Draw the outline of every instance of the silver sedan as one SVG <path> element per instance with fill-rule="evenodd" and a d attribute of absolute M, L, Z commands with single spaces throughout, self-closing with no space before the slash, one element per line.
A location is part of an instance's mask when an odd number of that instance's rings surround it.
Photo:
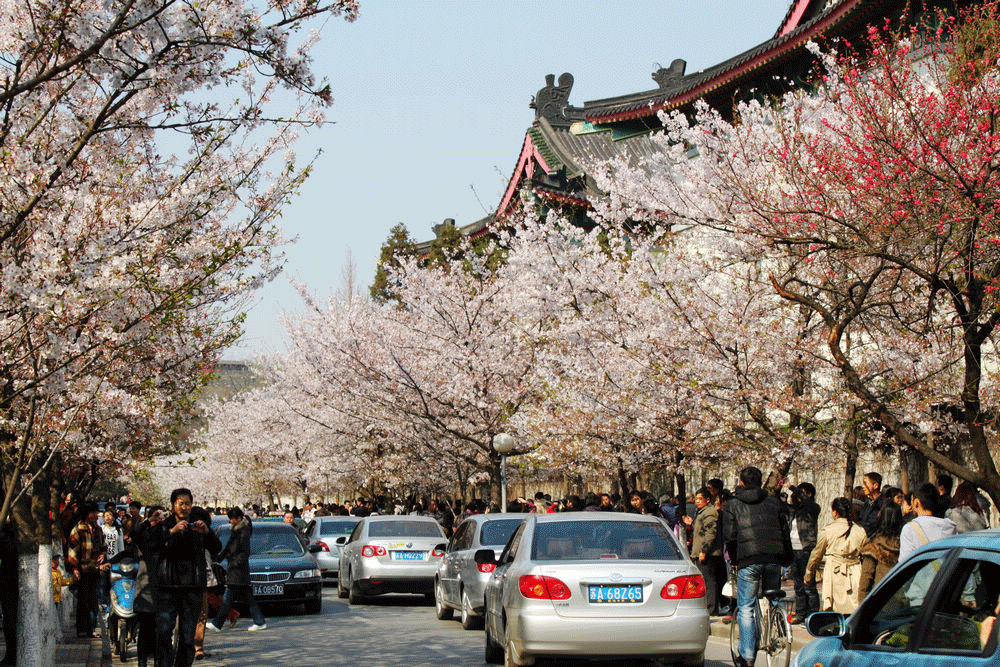
<path fill-rule="evenodd" d="M 410 516 L 370 516 L 362 519 L 348 538 L 340 537 L 335 541 L 344 546 L 339 562 L 338 597 L 347 598 L 352 605 L 362 602 L 365 596 L 394 592 L 400 593 L 422 593 L 429 597 L 433 594 L 433 584 L 436 571 L 446 547 L 446 538 L 440 525 L 432 517 Z"/>
<path fill-rule="evenodd" d="M 486 662 L 522 665 L 532 665 L 536 656 L 585 656 L 658 658 L 674 664 L 702 665 L 710 629 L 705 597 L 705 582 L 687 553 L 662 520 L 644 515 L 582 512 L 530 516 L 514 533 L 497 562 L 491 549 L 477 551 L 476 562 L 497 564 L 486 589 Z"/>
<path fill-rule="evenodd" d="M 343 545 L 335 543 L 338 537 L 349 535 L 360 520 L 360 517 L 348 516 L 324 516 L 317 517 L 308 523 L 304 532 L 304 536 L 310 546 L 317 545 L 320 549 L 313 554 L 324 578 L 337 578 L 339 569 L 339 560 Z"/>
<path fill-rule="evenodd" d="M 469 516 L 461 522 L 449 543 L 444 557 L 438 567 L 435 588 L 436 615 L 439 620 L 451 619 L 454 610 L 460 610 L 462 627 L 468 630 L 481 628 L 484 603 L 484 590 L 494 568 L 493 563 L 477 564 L 474 558 L 476 551 L 483 548 L 490 548 L 498 556 L 512 534 L 527 516 L 526 514 L 491 513 Z"/>

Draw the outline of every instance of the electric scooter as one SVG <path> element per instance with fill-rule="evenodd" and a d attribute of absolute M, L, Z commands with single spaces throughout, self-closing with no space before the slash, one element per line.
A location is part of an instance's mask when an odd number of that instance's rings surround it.
<path fill-rule="evenodd" d="M 138 573 L 138 561 L 125 552 L 121 552 L 111 560 L 111 572 L 110 603 L 107 626 L 110 640 L 113 648 L 118 654 L 121 662 L 126 662 L 128 645 L 137 638 L 138 621 L 135 615 L 134 606 L 136 591 L 136 581 Z"/>

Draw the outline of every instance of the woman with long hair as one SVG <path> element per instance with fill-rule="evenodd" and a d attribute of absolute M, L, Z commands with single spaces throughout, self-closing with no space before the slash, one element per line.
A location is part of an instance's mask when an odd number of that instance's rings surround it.
<path fill-rule="evenodd" d="M 859 591 L 861 568 L 859 549 L 866 536 L 865 530 L 851 519 L 852 509 L 851 500 L 839 496 L 831 504 L 832 521 L 820 531 L 816 546 L 811 553 L 805 572 L 804 583 L 814 581 L 821 559 L 824 565 L 821 599 L 821 608 L 847 614 L 853 612 L 860 602 Z"/>
<path fill-rule="evenodd" d="M 871 537 L 867 538 L 860 548 L 861 576 L 859 587 L 859 601 L 864 599 L 871 590 L 898 561 L 900 543 L 899 536 L 903 526 L 903 517 L 902 510 L 898 504 L 892 502 L 885 505 L 880 516 L 876 530 Z"/>
<path fill-rule="evenodd" d="M 964 481 L 956 488 L 949 507 L 944 516 L 956 523 L 956 533 L 962 533 L 987 529 L 989 525 L 988 517 L 979 504 L 975 488 L 971 483 Z"/>

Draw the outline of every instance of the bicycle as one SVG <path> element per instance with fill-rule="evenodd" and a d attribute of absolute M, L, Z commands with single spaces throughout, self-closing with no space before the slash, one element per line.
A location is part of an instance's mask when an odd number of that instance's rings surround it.
<path fill-rule="evenodd" d="M 789 667 L 792 644 L 791 628 L 785 612 L 785 592 L 781 590 L 767 590 L 757 599 L 755 613 L 757 644 L 757 653 L 764 653 L 768 667 Z M 738 611 L 733 616 L 730 626 L 730 647 L 734 663 L 737 663 L 739 636 Z M 767 610 L 762 610 L 762 599 Z"/>

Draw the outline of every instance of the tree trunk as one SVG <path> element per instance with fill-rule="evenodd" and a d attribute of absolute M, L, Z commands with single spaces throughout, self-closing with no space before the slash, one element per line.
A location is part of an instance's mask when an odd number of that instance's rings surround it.
<path fill-rule="evenodd" d="M 628 495 L 630 492 L 627 476 L 623 466 L 623 462 L 619 458 L 618 463 L 618 481 L 621 488 L 621 495 L 624 502 L 628 503 Z"/>
<path fill-rule="evenodd" d="M 678 505 L 678 509 L 677 516 L 681 517 L 686 515 L 687 498 L 686 479 L 681 464 L 684 458 L 683 454 L 678 450 L 675 454 L 674 464 L 675 463 L 677 487 Z"/>
<path fill-rule="evenodd" d="M 51 568 L 52 552 L 52 543 L 39 544 L 37 560 L 37 573 L 39 604 L 38 610 L 41 639 L 40 654 L 43 665 L 55 665 L 56 635 L 60 626 L 55 614 L 55 607 L 53 597 Z"/>
<path fill-rule="evenodd" d="M 850 425 L 845 441 L 846 457 L 844 477 L 844 497 L 849 498 L 853 498 L 853 492 L 857 471 L 857 465 L 859 454 L 857 441 L 858 437 L 858 428 L 856 410 L 856 406 L 850 406 L 848 417 Z"/>
<path fill-rule="evenodd" d="M 43 662 L 42 643 L 43 628 L 40 623 L 39 604 L 39 562 L 37 545 L 31 542 L 18 544 L 18 597 L 17 646 L 16 664 L 20 666 L 41 667 L 49 663 Z"/>

